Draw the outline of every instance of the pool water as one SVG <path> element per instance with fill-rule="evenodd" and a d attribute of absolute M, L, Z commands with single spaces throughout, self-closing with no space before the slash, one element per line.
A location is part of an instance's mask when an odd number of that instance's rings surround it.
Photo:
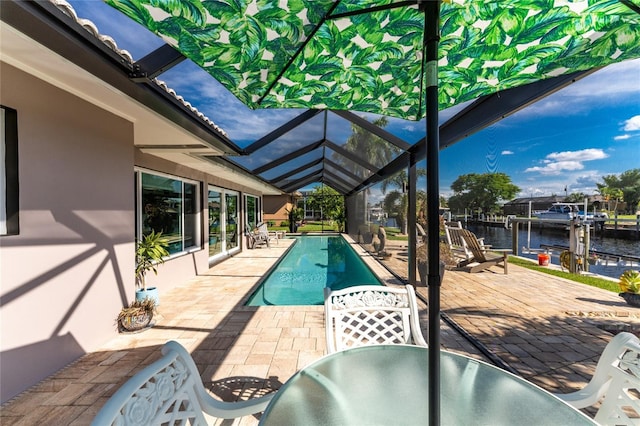
<path fill-rule="evenodd" d="M 245 305 L 249 306 L 320 305 L 324 304 L 324 288 L 328 287 L 334 290 L 357 285 L 382 285 L 379 280 L 350 246 L 342 236 L 302 236 L 296 238 L 296 242 L 264 280 Z"/>

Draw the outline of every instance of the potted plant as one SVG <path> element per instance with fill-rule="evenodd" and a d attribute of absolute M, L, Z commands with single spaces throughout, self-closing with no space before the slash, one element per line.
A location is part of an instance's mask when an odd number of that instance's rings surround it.
<path fill-rule="evenodd" d="M 428 250 L 427 243 L 424 243 L 416 248 L 416 259 L 417 267 L 420 278 L 420 284 L 423 286 L 427 286 L 428 267 Z M 439 270 L 441 282 L 444 276 L 446 266 L 452 264 L 453 257 L 452 256 L 447 243 L 439 242 L 440 257 Z"/>
<path fill-rule="evenodd" d="M 163 237 L 161 232 L 157 232 L 153 231 L 143 236 L 142 239 L 136 241 L 136 267 L 135 271 L 136 277 L 136 283 L 138 287 L 136 291 L 136 301 L 142 301 L 149 298 L 153 300 L 156 306 L 159 305 L 159 297 L 157 287 L 151 287 L 147 288 L 146 281 L 146 276 L 147 272 L 152 271 L 157 275 L 157 266 L 164 263 L 164 257 L 169 256 L 167 239 Z"/>
<path fill-rule="evenodd" d="M 296 233 L 300 222 L 304 218 L 304 214 L 302 208 L 292 207 L 291 210 L 285 209 L 288 216 L 289 224 L 289 231 L 292 233 Z"/>
<path fill-rule="evenodd" d="M 118 327 L 118 331 L 123 332 L 129 332 L 141 330 L 150 326 L 156 307 L 154 300 L 149 298 L 142 300 L 137 300 L 133 302 L 127 307 L 123 307 L 116 320 Z"/>
<path fill-rule="evenodd" d="M 621 292 L 619 295 L 624 298 L 627 303 L 632 306 L 640 307 L 640 272 L 636 270 L 626 270 L 619 278 L 619 285 Z"/>

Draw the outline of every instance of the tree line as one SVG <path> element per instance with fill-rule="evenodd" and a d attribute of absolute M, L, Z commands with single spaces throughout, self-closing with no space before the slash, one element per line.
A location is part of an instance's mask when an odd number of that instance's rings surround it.
<path fill-rule="evenodd" d="M 458 177 L 451 185 L 453 195 L 447 199 L 440 197 L 441 207 L 448 207 L 451 211 L 460 212 L 467 210 L 487 214 L 500 212 L 504 203 L 515 198 L 521 189 L 512 182 L 510 177 L 504 173 L 470 173 Z M 607 175 L 602 177 L 602 183 L 597 183 L 597 192 L 603 196 L 609 211 L 617 211 L 622 200 L 627 204 L 622 213 L 634 214 L 640 207 L 640 169 L 630 169 L 618 175 Z M 389 217 L 395 217 L 401 229 L 405 229 L 407 205 L 407 195 L 397 189 L 386 194 L 383 203 L 383 208 Z M 384 194 L 386 186 L 393 185 L 399 188 L 407 188 L 406 174 L 404 171 L 386 181 L 382 187 Z M 566 202 L 581 202 L 588 196 L 580 192 L 567 195 Z M 417 191 L 418 212 L 423 211 L 426 195 L 423 191 Z M 422 170 L 418 175 L 424 175 L 426 171 Z"/>

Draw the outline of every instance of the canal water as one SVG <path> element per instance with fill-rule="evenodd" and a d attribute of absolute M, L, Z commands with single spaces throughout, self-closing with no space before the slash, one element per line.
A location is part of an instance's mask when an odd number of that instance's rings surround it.
<path fill-rule="evenodd" d="M 522 253 L 523 247 L 527 247 L 528 240 L 530 249 L 540 249 L 542 244 L 546 245 L 569 246 L 569 231 L 532 229 L 530 233 L 527 232 L 526 225 L 522 225 L 518 236 L 519 240 L 518 255 L 537 260 L 537 253 Z M 640 241 L 592 236 L 590 251 L 612 253 L 630 256 L 640 256 Z M 479 237 L 485 237 L 485 244 L 489 244 L 496 248 L 511 248 L 512 240 L 511 229 L 500 227 L 490 227 L 479 225 L 468 225 L 467 228 Z M 596 274 L 614 278 L 618 278 L 626 269 L 640 269 L 640 267 L 620 264 L 612 258 L 607 265 L 603 263 L 589 266 L 589 271 Z M 559 266 L 559 253 L 552 253 L 551 262 Z"/>

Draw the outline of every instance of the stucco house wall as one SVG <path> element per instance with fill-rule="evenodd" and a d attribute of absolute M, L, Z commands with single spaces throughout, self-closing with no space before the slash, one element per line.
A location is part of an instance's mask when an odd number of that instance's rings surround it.
<path fill-rule="evenodd" d="M 173 257 L 160 266 L 158 275 L 148 274 L 148 285 L 159 287 L 162 306 L 162 293 L 209 269 L 208 242 L 206 234 L 208 184 L 240 192 L 239 214 L 244 215 L 244 194 L 263 195 L 254 189 L 142 152 L 134 147 L 135 124 L 8 64 L 1 63 L 0 104 L 17 110 L 18 120 L 20 215 L 20 235 L 0 237 L 0 399 L 4 402 L 88 352 L 93 351 L 117 335 L 115 319 L 121 308 L 135 298 L 134 260 L 135 240 L 135 197 L 134 174 L 137 167 L 199 181 L 201 190 L 201 246 L 187 253 Z M 241 249 L 245 241 L 240 237 Z"/>
<path fill-rule="evenodd" d="M 134 250 L 133 124 L 7 64 L 1 63 L 0 103 L 17 110 L 18 122 L 20 235 L 0 237 L 0 285 L 2 301 L 0 309 L 1 344 L 0 365 L 2 402 L 101 344 L 115 332 L 114 317 L 130 295 L 133 284 Z"/>
<path fill-rule="evenodd" d="M 274 221 L 278 227 L 282 221 L 288 221 L 288 215 L 287 211 L 291 209 L 294 204 L 290 194 L 285 194 L 274 196 L 272 195 L 263 197 L 263 212 L 264 216 L 263 218 L 264 222 Z"/>

